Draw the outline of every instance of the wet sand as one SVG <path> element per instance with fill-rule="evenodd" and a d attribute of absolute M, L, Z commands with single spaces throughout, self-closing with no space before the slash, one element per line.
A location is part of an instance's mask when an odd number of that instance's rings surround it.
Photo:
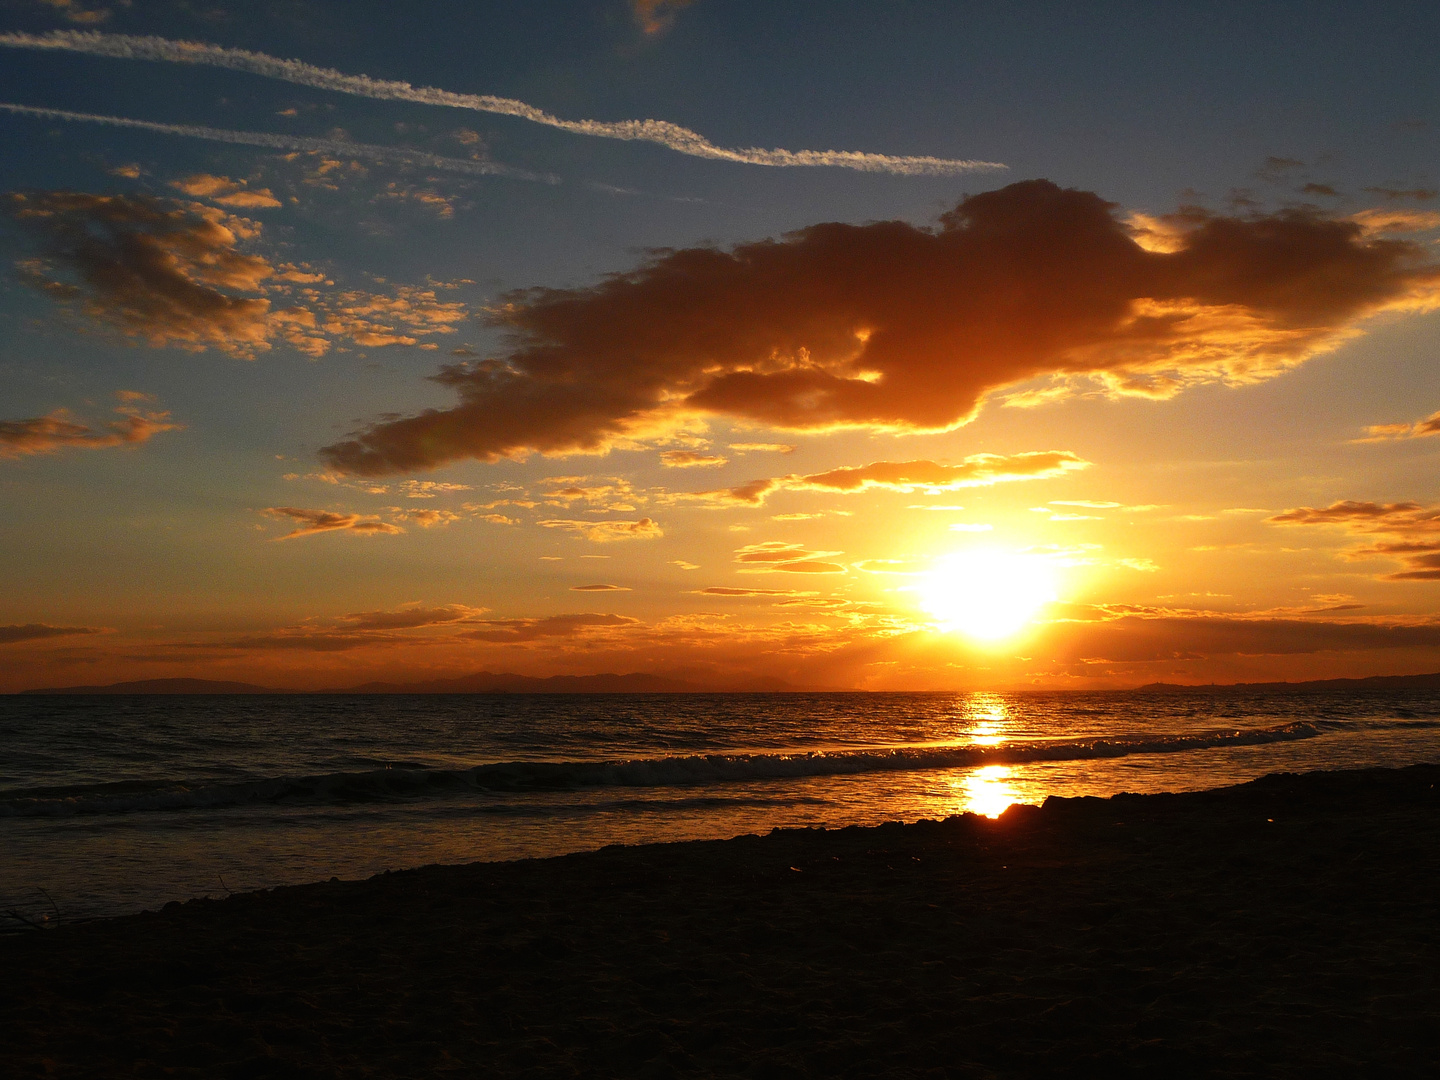
<path fill-rule="evenodd" d="M 166 906 L 165 911 L 0 938 L 0 1075 L 24 1077 L 488 1077 L 1403 1076 L 1434 1075 L 1440 1048 L 1440 765 L 1272 778 L 1208 793 L 1052 801 L 984 818 L 626 848 L 527 862 L 441 867 Z"/>

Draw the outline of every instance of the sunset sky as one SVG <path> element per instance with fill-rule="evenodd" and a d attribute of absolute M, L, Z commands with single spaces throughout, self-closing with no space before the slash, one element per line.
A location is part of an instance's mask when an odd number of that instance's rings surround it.
<path fill-rule="evenodd" d="M 546 3 L 109 0 L 7 0 L 0 4 L 0 583 L 0 690 L 192 675 L 306 689 L 501 671 L 537 675 L 651 671 L 709 688 L 1088 688 L 1440 671 L 1440 181 L 1439 10 L 1416 4 L 1073 5 L 592 0 Z"/>

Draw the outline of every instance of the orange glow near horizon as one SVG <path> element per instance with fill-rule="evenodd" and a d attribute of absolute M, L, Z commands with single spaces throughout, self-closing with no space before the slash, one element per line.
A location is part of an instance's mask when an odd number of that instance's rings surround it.
<path fill-rule="evenodd" d="M 1057 599 L 1058 593 L 1055 571 L 1049 559 L 1039 556 L 989 549 L 976 549 L 954 553 L 941 559 L 914 589 L 920 596 L 920 606 L 935 619 L 941 631 L 960 633 L 980 641 L 995 642 L 1014 636 L 1031 623 L 1042 608 Z"/>

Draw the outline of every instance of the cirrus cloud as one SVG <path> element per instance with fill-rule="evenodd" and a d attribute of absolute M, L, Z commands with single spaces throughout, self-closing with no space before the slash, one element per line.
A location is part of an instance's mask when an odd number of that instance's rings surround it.
<path fill-rule="evenodd" d="M 267 508 L 262 512 L 269 516 L 298 523 L 294 530 L 274 539 L 285 540 L 329 532 L 346 531 L 367 535 L 404 533 L 404 529 L 374 517 L 346 512 L 336 512 L 285 506 Z"/>

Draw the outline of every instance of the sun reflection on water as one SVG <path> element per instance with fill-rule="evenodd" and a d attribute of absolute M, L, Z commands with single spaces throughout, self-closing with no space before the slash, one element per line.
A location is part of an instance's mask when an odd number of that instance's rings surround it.
<path fill-rule="evenodd" d="M 979 767 L 964 775 L 959 782 L 962 811 L 978 814 L 992 818 L 998 817 L 1008 807 L 1019 800 L 1019 795 L 1008 782 L 1012 772 L 1011 766 L 997 764 Z"/>
<path fill-rule="evenodd" d="M 1004 732 L 1009 719 L 1004 699 L 997 695 L 983 694 L 975 694 L 968 703 L 972 722 L 965 733 L 973 745 L 993 746 L 1002 744 L 1005 740 Z"/>

